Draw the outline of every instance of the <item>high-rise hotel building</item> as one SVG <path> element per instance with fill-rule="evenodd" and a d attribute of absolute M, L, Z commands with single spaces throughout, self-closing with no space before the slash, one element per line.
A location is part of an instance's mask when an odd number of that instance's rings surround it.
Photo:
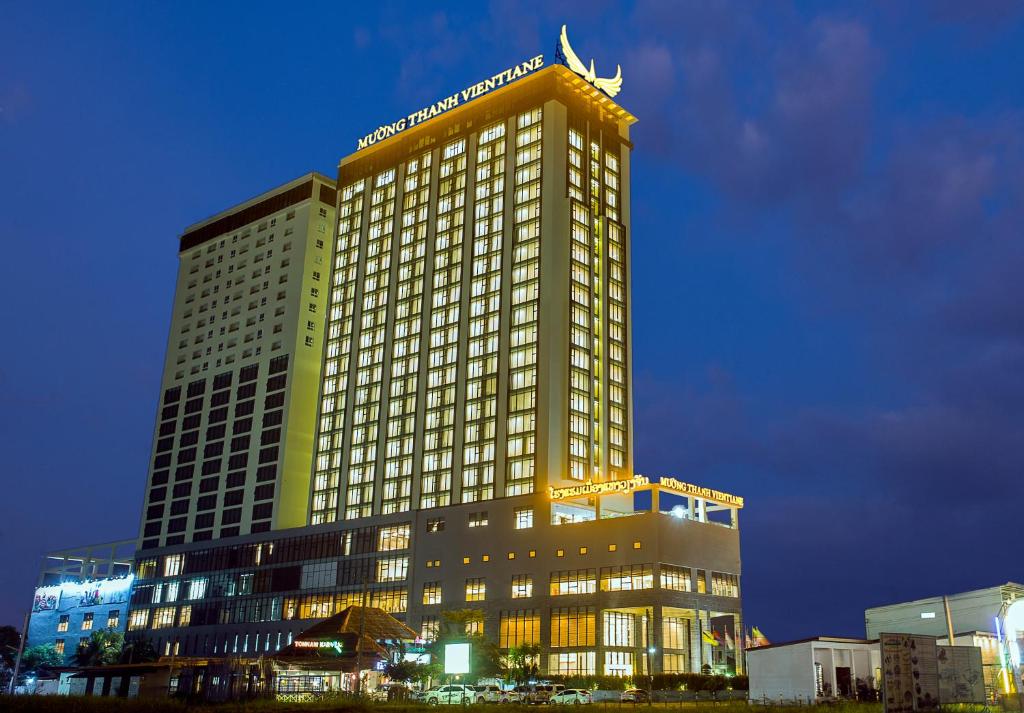
<path fill-rule="evenodd" d="M 155 463 L 147 516 L 137 568 L 127 635 L 151 637 L 162 651 L 183 656 L 250 656 L 272 653 L 313 623 L 367 597 L 429 638 L 436 636 L 447 609 L 478 608 L 482 619 L 473 626 L 504 649 L 529 641 L 542 645 L 541 669 L 555 675 L 741 669 L 738 514 L 743 499 L 670 479 L 648 479 L 633 472 L 630 304 L 630 114 L 580 76 L 556 64 L 441 112 L 410 114 L 408 125 L 340 161 L 335 204 L 324 205 L 330 182 L 308 195 L 307 257 L 321 259 L 288 279 L 299 288 L 297 303 L 277 316 L 295 340 L 262 339 L 263 352 L 217 365 L 210 325 L 176 309 L 171 346 L 184 339 L 185 362 L 171 349 L 162 408 L 168 428 L 170 456 Z M 273 506 L 255 517 L 268 429 L 266 413 L 277 355 L 288 355 L 282 434 L 295 428 L 296 462 L 306 447 L 307 471 L 274 476 Z M 233 431 L 239 404 L 255 396 L 247 469 L 211 468 L 211 474 L 176 477 L 184 448 L 198 467 L 199 448 L 238 437 L 211 438 L 208 411 L 224 406 Z M 236 224 L 184 249 L 183 281 L 215 273 L 219 252 L 273 230 L 276 262 L 290 207 Z M 241 387 L 241 371 L 259 356 L 254 395 L 212 403 L 219 372 L 230 372 L 232 391 Z M 211 305 L 218 331 L 237 302 Z M 242 306 L 263 299 L 252 280 L 243 284 Z M 331 245 L 321 245 L 323 210 L 331 220 Z M 181 330 L 189 322 L 206 340 L 195 346 Z M 181 495 L 151 492 L 185 482 Z M 177 420 L 195 412 L 200 422 L 188 427 Z M 204 440 L 181 443 L 183 430 Z M 273 311 L 251 308 L 268 323 Z"/>
<path fill-rule="evenodd" d="M 313 172 L 187 228 L 179 239 L 179 268 L 140 533 L 142 549 L 305 525 L 319 373 L 332 253 L 335 193 L 334 181 Z"/>
<path fill-rule="evenodd" d="M 310 522 L 316 524 L 533 494 L 576 481 L 619 479 L 632 474 L 629 294 L 629 127 L 635 118 L 567 71 L 556 66 L 343 159 L 339 169 L 338 231 L 331 285 Z"/>

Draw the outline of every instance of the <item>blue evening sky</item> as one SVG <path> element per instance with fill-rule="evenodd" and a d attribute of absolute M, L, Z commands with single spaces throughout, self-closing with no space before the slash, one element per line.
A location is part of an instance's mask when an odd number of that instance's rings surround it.
<path fill-rule="evenodd" d="M 335 176 L 337 162 L 369 131 L 542 51 L 549 62 L 563 21 L 578 53 L 607 75 L 621 62 L 625 84 L 618 101 L 638 116 L 632 172 L 633 316 L 637 469 L 742 494 L 744 618 L 776 641 L 817 634 L 862 635 L 864 607 L 1023 579 L 1018 549 L 1024 468 L 1024 108 L 1022 4 L 1006 0 L 937 0 L 925 3 L 683 1 L 510 3 L 483 3 L 22 3 L 0 1 L 0 223 L 4 354 L 0 370 L 0 623 L 19 624 L 29 604 L 39 556 L 49 549 L 136 536 L 177 267 L 176 239 L 184 226 L 313 169 Z"/>

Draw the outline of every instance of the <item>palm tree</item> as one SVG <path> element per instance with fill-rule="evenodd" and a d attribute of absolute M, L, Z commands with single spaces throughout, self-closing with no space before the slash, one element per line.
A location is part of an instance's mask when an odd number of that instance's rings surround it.
<path fill-rule="evenodd" d="M 79 646 L 76 656 L 76 661 L 79 665 L 88 666 L 98 666 L 109 665 L 119 662 L 124 644 L 124 635 L 112 628 L 95 630 L 88 640 Z"/>

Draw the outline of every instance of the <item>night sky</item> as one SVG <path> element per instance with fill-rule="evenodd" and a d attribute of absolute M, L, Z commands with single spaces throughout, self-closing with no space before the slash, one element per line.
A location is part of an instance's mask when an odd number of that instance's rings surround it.
<path fill-rule="evenodd" d="M 528 8 L 500 1 L 457 4 L 281 3 L 0 3 L 0 225 L 4 342 L 0 375 L 0 623 L 20 624 L 45 550 L 136 536 L 177 269 L 176 238 L 185 226 L 313 169 L 335 176 L 337 163 L 368 132 L 543 51 L 550 64 L 563 21 L 578 54 L 608 77 L 621 62 L 625 86 L 617 99 L 641 120 L 633 129 L 633 308 L 636 469 L 742 494 L 744 616 L 774 641 L 821 634 L 862 636 L 864 607 L 1024 579 L 1020 554 L 1024 429 L 1024 7 L 1016 1 L 793 3 L 777 2 L 544 2 Z"/>

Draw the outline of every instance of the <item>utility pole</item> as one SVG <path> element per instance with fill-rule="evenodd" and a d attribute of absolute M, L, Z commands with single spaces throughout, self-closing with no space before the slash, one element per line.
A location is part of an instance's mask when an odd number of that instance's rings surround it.
<path fill-rule="evenodd" d="M 14 694 L 21 665 L 22 658 L 26 642 L 31 613 L 30 612 L 25 615 L 24 623 L 15 664 L 11 681 L 9 685 L 9 692 L 12 696 Z"/>
<path fill-rule="evenodd" d="M 943 599 L 948 635 L 948 642 L 950 646 L 954 646 L 954 633 L 951 612 L 948 595 L 943 595 Z"/>

